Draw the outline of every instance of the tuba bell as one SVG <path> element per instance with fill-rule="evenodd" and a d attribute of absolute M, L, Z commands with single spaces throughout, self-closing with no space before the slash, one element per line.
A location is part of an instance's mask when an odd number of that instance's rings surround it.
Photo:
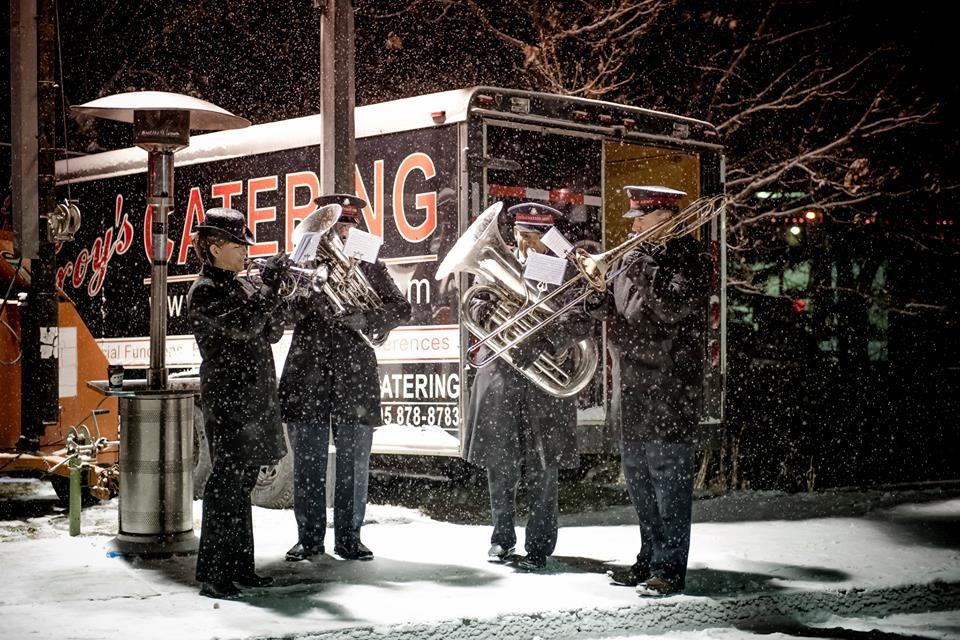
<path fill-rule="evenodd" d="M 529 329 L 555 310 L 551 305 L 542 303 L 540 291 L 528 284 L 522 275 L 522 268 L 500 235 L 496 222 L 504 203 L 496 202 L 481 213 L 451 249 L 439 265 L 435 276 L 437 280 L 443 280 L 452 273 L 465 271 L 481 277 L 488 282 L 473 285 L 461 296 L 461 309 L 466 309 L 479 293 L 491 293 L 497 298 L 498 304 L 489 322 L 495 325 L 505 322 L 525 309 L 538 308 L 511 331 L 490 331 L 474 322 L 469 313 L 461 312 L 461 319 L 465 327 L 476 337 L 498 351 L 498 356 L 546 393 L 559 397 L 570 397 L 582 390 L 592 380 L 598 361 L 598 351 L 593 339 L 584 339 L 576 343 L 573 356 L 574 370 L 569 373 L 564 369 L 565 360 L 544 352 L 538 356 L 534 363 L 525 369 L 515 366 L 508 350 L 499 347 L 512 340 L 515 334 Z M 468 360 L 479 369 L 491 362 L 491 357 L 480 363 L 473 362 L 468 351 Z"/>

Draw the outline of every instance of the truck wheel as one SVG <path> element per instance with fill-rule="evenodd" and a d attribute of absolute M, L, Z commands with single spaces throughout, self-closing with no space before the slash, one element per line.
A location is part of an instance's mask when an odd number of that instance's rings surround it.
<path fill-rule="evenodd" d="M 284 436 L 287 446 L 287 454 L 275 465 L 261 467 L 251 498 L 254 505 L 267 508 L 282 509 L 293 507 L 293 456 L 286 428 L 284 424 Z"/>
<path fill-rule="evenodd" d="M 254 505 L 269 508 L 291 508 L 293 504 L 293 460 L 285 427 L 284 432 L 288 453 L 275 465 L 261 467 L 251 498 Z M 203 416 L 199 398 L 196 397 L 194 409 L 194 471 L 193 475 L 194 489 L 194 499 L 202 499 L 205 484 L 212 468 L 209 445 L 205 432 Z"/>

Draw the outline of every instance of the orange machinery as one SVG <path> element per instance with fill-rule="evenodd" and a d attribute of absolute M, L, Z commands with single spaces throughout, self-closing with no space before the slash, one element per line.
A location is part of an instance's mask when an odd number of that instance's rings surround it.
<path fill-rule="evenodd" d="M 82 454 L 82 484 L 93 497 L 105 499 L 117 494 L 118 431 L 118 399 L 104 396 L 86 385 L 87 380 L 106 380 L 108 361 L 67 295 L 59 290 L 60 372 L 59 422 L 46 426 L 37 452 L 18 452 L 16 446 L 21 433 L 21 396 L 32 392 L 22 385 L 20 349 L 21 322 L 19 303 L 14 299 L 1 299 L 7 291 L 22 291 L 29 288 L 29 271 L 18 268 L 7 259 L 0 259 L 0 416 L 0 475 L 32 475 L 51 478 L 60 497 L 65 499 L 67 483 L 58 479 L 69 477 L 69 467 L 65 462 L 72 453 Z M 13 239 L 8 231 L 0 234 L 0 252 L 9 257 Z"/>

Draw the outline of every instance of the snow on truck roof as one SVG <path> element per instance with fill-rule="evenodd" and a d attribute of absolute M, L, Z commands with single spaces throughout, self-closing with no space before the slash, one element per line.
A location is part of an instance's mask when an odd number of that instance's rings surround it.
<path fill-rule="evenodd" d="M 713 130 L 712 124 L 691 118 L 642 108 L 571 96 L 563 96 L 512 89 L 478 86 L 423 95 L 357 107 L 355 111 L 355 138 L 360 139 L 373 136 L 431 127 L 466 121 L 474 98 L 478 94 L 499 94 L 513 97 L 561 100 L 574 104 L 598 106 L 637 114 L 669 119 Z M 192 136 L 188 147 L 175 153 L 176 165 L 181 166 L 317 145 L 321 143 L 322 116 L 318 114 L 255 125 L 249 127 Z M 57 183 L 64 184 L 142 172 L 146 170 L 147 152 L 138 146 L 61 160 L 56 163 Z M 503 112 L 504 116 L 513 116 L 508 110 Z"/>

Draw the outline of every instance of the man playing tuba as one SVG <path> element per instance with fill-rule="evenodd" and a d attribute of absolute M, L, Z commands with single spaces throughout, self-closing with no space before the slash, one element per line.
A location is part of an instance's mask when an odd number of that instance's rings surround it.
<path fill-rule="evenodd" d="M 544 392 L 514 368 L 527 369 L 544 353 L 560 360 L 571 353 L 571 347 L 578 341 L 591 335 L 592 321 L 579 309 L 575 307 L 548 330 L 541 331 L 508 351 L 514 367 L 500 357 L 478 371 L 473 381 L 469 402 L 464 441 L 465 456 L 468 461 L 486 468 L 491 505 L 493 528 L 488 558 L 491 562 L 508 562 L 516 548 L 515 497 L 522 468 L 526 482 L 529 510 L 524 543 L 526 555 L 517 565 L 523 570 L 538 571 L 546 567 L 547 557 L 553 553 L 558 536 L 558 469 L 579 466 L 576 436 L 576 397 L 555 397 Z M 516 259 L 523 265 L 530 253 L 547 253 L 541 238 L 563 215 L 554 208 L 536 203 L 522 203 L 509 208 L 507 215 L 512 225 Z M 503 315 L 493 294 L 481 293 L 472 300 L 467 311 L 473 321 L 489 332 L 496 328 Z M 488 353 L 485 345 L 479 353 L 479 360 L 485 359 Z"/>
<path fill-rule="evenodd" d="M 294 510 L 298 528 L 298 542 L 285 554 L 288 561 L 305 560 L 324 553 L 324 536 L 326 528 L 326 475 L 329 434 L 332 428 L 336 450 L 336 477 L 334 491 L 334 553 L 347 560 L 370 560 L 374 554 L 361 542 L 360 531 L 365 513 L 373 430 L 380 420 L 380 389 L 375 351 L 364 335 L 384 335 L 410 318 L 411 306 L 381 263 L 361 262 L 354 267 L 360 269 L 379 299 L 380 307 L 335 313 L 325 298 L 318 295 L 296 301 L 292 316 L 296 323 L 291 345 L 281 377 L 279 392 L 282 418 L 286 422 L 294 455 Z M 329 233 L 336 233 L 344 242 L 350 230 L 360 222 L 360 211 L 367 203 L 354 195 L 334 194 L 315 199 L 318 208 L 332 203 L 342 205 L 342 215 Z"/>

